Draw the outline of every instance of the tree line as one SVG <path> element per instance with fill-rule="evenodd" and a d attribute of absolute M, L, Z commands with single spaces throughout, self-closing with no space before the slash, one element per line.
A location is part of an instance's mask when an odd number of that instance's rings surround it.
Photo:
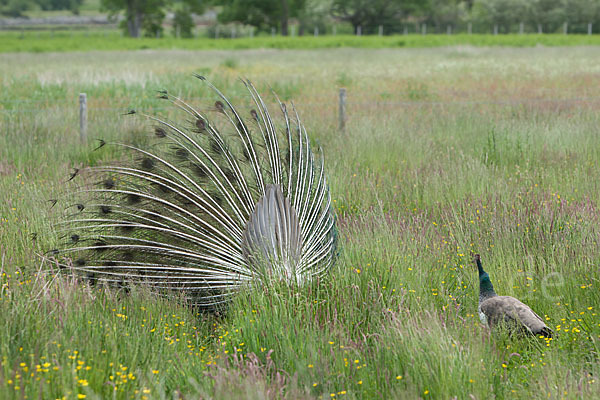
<path fill-rule="evenodd" d="M 79 12 L 79 9 L 84 0 L 0 0 L 0 15 L 12 17 L 18 17 L 22 16 L 24 12 L 36 7 L 46 11 L 55 10 L 69 10 L 76 14 Z"/>
<path fill-rule="evenodd" d="M 124 15 L 122 27 L 129 36 L 138 37 L 142 35 L 156 37 L 162 34 L 164 17 L 168 11 L 173 12 L 173 26 L 179 37 L 191 36 L 194 25 L 191 14 L 201 14 L 209 7 L 218 10 L 218 24 L 239 24 L 252 27 L 259 32 L 275 32 L 285 36 L 290 34 L 290 26 L 296 26 L 299 36 L 317 29 L 323 32 L 335 22 L 347 22 L 355 33 L 369 34 L 380 32 L 391 34 L 406 31 L 410 27 L 412 31 L 445 32 L 464 30 L 466 26 L 476 32 L 489 32 L 492 26 L 496 33 L 506 33 L 521 30 L 550 33 L 562 31 L 567 23 L 569 33 L 586 32 L 589 24 L 600 26 L 600 0 L 101 0 L 101 8 L 113 16 Z M 18 15 L 30 7 L 36 5 L 44 10 L 69 9 L 76 13 L 84 0 L 0 0 L 0 13 L 7 15 Z"/>

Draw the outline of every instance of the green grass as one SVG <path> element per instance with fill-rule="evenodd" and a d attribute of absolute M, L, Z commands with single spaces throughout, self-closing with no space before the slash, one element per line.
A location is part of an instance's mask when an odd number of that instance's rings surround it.
<path fill-rule="evenodd" d="M 600 47 L 481 48 L 460 46 L 437 49 L 325 49 L 319 50 L 171 51 L 10 54 L 0 59 L 0 302 L 0 398 L 137 398 L 435 398 L 594 398 L 599 397 L 600 285 L 599 173 L 600 147 L 597 84 Z M 220 315 L 201 314 L 176 302 L 154 298 L 141 287 L 129 293 L 89 287 L 80 281 L 57 274 L 36 255 L 53 246 L 51 223 L 61 218 L 62 210 L 46 202 L 63 194 L 71 168 L 118 159 L 117 152 L 92 152 L 95 143 L 79 144 L 77 94 L 88 93 L 89 137 L 131 141 L 148 128 L 141 121 L 120 115 L 131 107 L 170 114 L 153 92 L 164 87 L 197 105 L 213 101 L 191 73 L 204 74 L 235 100 L 245 93 L 237 77 L 250 77 L 266 93 L 270 84 L 283 98 L 293 99 L 312 139 L 323 147 L 342 240 L 340 258 L 326 279 L 303 288 L 272 287 L 242 294 Z M 477 317 L 477 278 L 469 252 L 479 252 L 498 293 L 518 297 L 543 316 L 558 335 L 551 341 L 511 338 L 501 331 L 492 335 Z M 348 88 L 347 131 L 337 131 L 337 91 L 340 85 Z"/>
<path fill-rule="evenodd" d="M 283 37 L 258 36 L 253 38 L 248 37 L 235 39 L 222 38 L 217 40 L 205 37 L 193 39 L 179 39 L 169 36 L 161 39 L 143 38 L 138 39 L 123 37 L 118 31 L 106 30 L 86 30 L 76 31 L 63 30 L 49 31 L 26 31 L 20 32 L 10 31 L 0 32 L 0 52 L 52 52 L 106 50 L 182 49 L 191 50 L 199 50 L 222 49 L 226 50 L 271 48 L 278 49 L 311 49 L 349 47 L 358 48 L 409 48 L 440 47 L 461 45 L 480 46 L 514 46 L 518 47 L 547 46 L 576 46 L 600 44 L 600 35 L 590 35 L 530 34 L 490 35 L 486 34 L 428 35 L 364 36 L 359 37 L 350 35 L 325 36 Z"/>

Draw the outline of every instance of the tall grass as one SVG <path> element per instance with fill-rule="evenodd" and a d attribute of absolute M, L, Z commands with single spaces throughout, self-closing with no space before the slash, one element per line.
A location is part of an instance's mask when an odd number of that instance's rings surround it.
<path fill-rule="evenodd" d="M 461 48 L 419 50 L 240 51 L 49 54 L 15 54 L 2 58 L 0 104 L 0 398 L 237 398 L 594 398 L 600 396 L 598 357 L 600 334 L 598 167 L 600 149 L 597 87 L 600 52 L 594 48 L 477 49 Z M 81 145 L 77 137 L 77 93 L 89 93 L 90 136 L 122 141 L 143 140 L 146 124 L 123 114 L 130 107 L 170 114 L 169 109 L 153 98 L 153 90 L 166 88 L 200 106 L 212 101 L 190 75 L 200 70 L 235 100 L 244 94 L 236 77 L 247 75 L 267 91 L 267 83 L 296 104 L 313 140 L 323 146 L 342 240 L 339 260 L 327 278 L 300 289 L 276 285 L 242 292 L 230 306 L 216 314 L 205 314 L 177 302 L 153 297 L 142 286 L 129 292 L 93 287 L 59 273 L 36 255 L 53 247 L 51 225 L 63 212 L 46 201 L 62 195 L 71 168 L 120 158 L 116 152 L 91 151 L 95 144 Z M 503 332 L 490 333 L 477 318 L 477 279 L 470 252 L 479 252 L 498 292 L 525 300 L 557 333 L 552 340 L 512 338 Z M 340 83 L 349 90 L 347 131 L 337 132 L 336 97 Z"/>

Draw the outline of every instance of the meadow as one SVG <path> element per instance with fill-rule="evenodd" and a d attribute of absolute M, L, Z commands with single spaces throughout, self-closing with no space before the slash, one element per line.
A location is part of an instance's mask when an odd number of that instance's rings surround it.
<path fill-rule="evenodd" d="M 96 29 L 84 26 L 79 29 L 58 29 L 48 25 L 44 30 L 0 31 L 0 53 L 9 52 L 51 52 L 109 50 L 140 50 L 159 49 L 206 50 L 275 49 L 303 49 L 340 48 L 345 47 L 378 49 L 393 48 L 417 48 L 455 46 L 459 45 L 527 47 L 538 46 L 588 46 L 600 44 L 600 35 L 568 34 L 504 34 L 500 35 L 482 34 L 415 34 L 380 36 L 373 35 L 358 36 L 347 34 L 293 37 L 272 36 L 263 34 L 255 37 L 248 37 L 248 32 L 237 32 L 244 37 L 231 38 L 222 36 L 216 39 L 207 36 L 206 32 L 200 32 L 199 37 L 185 39 L 172 36 L 171 32 L 165 31 L 165 37 L 157 38 L 136 38 L 124 37 L 120 31 L 112 29 Z"/>
<path fill-rule="evenodd" d="M 600 220 L 599 47 L 476 47 L 461 45 L 437 48 L 375 49 L 330 49 L 166 50 L 4 53 L 0 61 L 0 398 L 62 398 L 71 399 L 236 398 L 561 399 L 599 398 L 600 302 Z M 123 114 L 133 107 L 169 116 L 170 106 L 156 99 L 156 90 L 167 89 L 194 104 L 209 104 L 215 99 L 191 74 L 202 73 L 235 101 L 245 94 L 238 77 L 249 77 L 267 95 L 271 86 L 285 101 L 293 100 L 314 143 L 322 145 L 341 238 L 339 259 L 327 278 L 303 288 L 273 287 L 241 293 L 226 311 L 216 314 L 201 313 L 175 300 L 159 299 L 138 287 L 128 292 L 90 286 L 78 279 L 61 274 L 37 255 L 55 246 L 52 226 L 64 212 L 47 201 L 63 195 L 72 169 L 119 159 L 118 151 L 92 151 L 95 137 L 134 143 L 150 130 L 145 121 Z M 478 321 L 478 276 L 471 261 L 473 252 L 479 253 L 498 293 L 514 296 L 529 304 L 557 334 L 550 340 L 510 337 L 504 332 L 492 333 Z M 78 135 L 78 95 L 82 91 L 88 94 L 89 143 L 81 144 Z M 348 121 L 344 132 L 337 128 L 337 97 L 340 86 L 348 90 Z"/>

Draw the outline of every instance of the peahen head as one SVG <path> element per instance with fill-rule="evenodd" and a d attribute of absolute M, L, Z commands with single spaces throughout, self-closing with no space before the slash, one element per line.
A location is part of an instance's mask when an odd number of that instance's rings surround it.
<path fill-rule="evenodd" d="M 477 254 L 474 256 L 474 260 L 477 266 L 478 270 L 480 286 L 480 301 L 487 298 L 496 296 L 495 292 L 488 273 L 483 270 L 481 262 L 480 256 L 481 255 Z"/>

